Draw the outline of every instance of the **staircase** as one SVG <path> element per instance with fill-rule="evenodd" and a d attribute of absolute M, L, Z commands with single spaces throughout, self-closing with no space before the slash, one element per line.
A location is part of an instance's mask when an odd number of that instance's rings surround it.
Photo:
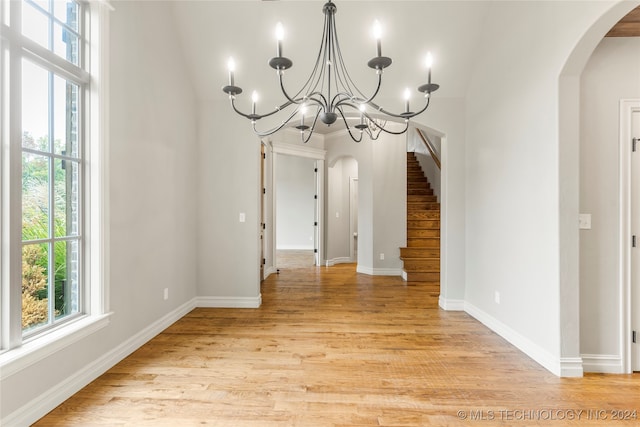
<path fill-rule="evenodd" d="M 440 205 L 414 154 L 410 152 L 407 156 L 407 247 L 400 248 L 400 257 L 403 261 L 405 274 L 407 282 L 426 282 L 439 285 L 440 279 Z"/>

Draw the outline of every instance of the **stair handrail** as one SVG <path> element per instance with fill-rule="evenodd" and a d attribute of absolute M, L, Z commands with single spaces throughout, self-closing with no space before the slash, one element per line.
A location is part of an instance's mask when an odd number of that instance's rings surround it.
<path fill-rule="evenodd" d="M 437 153 L 435 147 L 429 138 L 418 128 L 416 128 L 416 130 L 430 154 L 433 160 L 437 167 L 441 170 L 441 163 Z"/>

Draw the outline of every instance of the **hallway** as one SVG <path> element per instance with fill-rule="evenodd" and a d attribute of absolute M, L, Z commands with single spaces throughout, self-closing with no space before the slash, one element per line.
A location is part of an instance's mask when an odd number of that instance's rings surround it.
<path fill-rule="evenodd" d="M 195 309 L 37 423 L 41 426 L 151 425 L 288 426 L 378 426 L 597 425 L 638 425 L 640 375 L 587 375 L 583 378 L 557 378 L 465 313 L 442 311 L 437 304 L 437 289 L 433 285 L 407 284 L 399 278 L 356 274 L 354 264 L 342 264 L 334 267 L 284 270 L 267 278 L 262 285 L 263 305 L 258 309 Z M 628 421 L 616 421 L 615 416 L 633 418 Z"/>

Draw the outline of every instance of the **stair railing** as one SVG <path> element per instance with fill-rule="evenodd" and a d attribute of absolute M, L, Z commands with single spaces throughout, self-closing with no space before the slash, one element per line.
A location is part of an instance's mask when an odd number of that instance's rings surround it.
<path fill-rule="evenodd" d="M 433 160 L 437 167 L 441 170 L 441 163 L 436 150 L 435 147 L 431 141 L 421 130 L 421 129 L 416 128 L 416 130 L 430 154 Z"/>

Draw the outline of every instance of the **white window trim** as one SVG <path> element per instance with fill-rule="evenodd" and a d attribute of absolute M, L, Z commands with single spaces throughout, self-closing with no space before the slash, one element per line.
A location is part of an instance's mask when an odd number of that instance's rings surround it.
<path fill-rule="evenodd" d="M 18 347 L 9 350 L 0 355 L 0 381 L 4 381 L 8 377 L 55 353 L 96 332 L 109 324 L 111 313 L 100 315 L 87 315 L 73 322 L 64 324 L 30 340 Z"/>
<path fill-rule="evenodd" d="M 84 310 L 88 313 L 73 320 L 56 326 L 44 333 L 25 340 L 19 346 L 9 340 L 17 334 L 8 328 L 19 328 L 21 333 L 21 325 L 9 322 L 11 314 L 7 308 L 21 305 L 20 292 L 14 292 L 18 287 L 3 286 L 0 293 L 0 302 L 3 314 L 0 357 L 0 381 L 67 347 L 107 326 L 110 321 L 108 290 L 109 278 L 109 225 L 108 137 L 108 117 L 109 105 L 108 92 L 109 12 L 115 9 L 105 0 L 88 0 L 91 10 L 86 12 L 85 19 L 89 20 L 90 33 L 86 41 L 85 52 L 90 79 L 85 97 L 89 102 L 84 132 L 87 143 L 85 147 L 85 164 L 89 172 L 85 178 L 85 208 L 91 213 L 86 224 L 85 249 L 85 291 Z M 21 159 L 21 150 L 6 150 L 5 144 L 16 138 L 10 132 L 18 133 L 18 141 L 22 127 L 12 123 L 16 118 L 7 113 L 21 110 L 21 101 L 2 92 L 4 103 L 0 107 L 0 112 L 5 111 L 0 118 L 5 134 L 1 135 L 3 147 L 0 151 L 0 162 L 3 168 L 2 211 L 11 213 L 0 217 L 2 235 L 2 253 L 10 256 L 3 256 L 1 282 L 8 283 L 21 277 L 21 272 L 9 267 L 7 260 L 17 256 L 21 258 L 21 245 L 12 245 L 9 237 L 10 225 L 16 223 L 15 219 L 10 218 L 12 210 L 5 208 L 22 201 L 10 189 L 10 178 L 22 180 L 14 170 L 9 170 L 9 165 L 16 164 L 6 157 L 7 151 Z M 17 36 L 13 30 L 1 23 L 2 43 Z M 10 65 L 1 62 L 3 67 L 11 66 L 27 55 L 16 54 L 17 49 L 10 49 Z M 0 83 L 0 90 L 4 91 L 16 86 L 7 81 Z M 20 46 L 24 46 L 24 37 L 20 36 Z"/>

